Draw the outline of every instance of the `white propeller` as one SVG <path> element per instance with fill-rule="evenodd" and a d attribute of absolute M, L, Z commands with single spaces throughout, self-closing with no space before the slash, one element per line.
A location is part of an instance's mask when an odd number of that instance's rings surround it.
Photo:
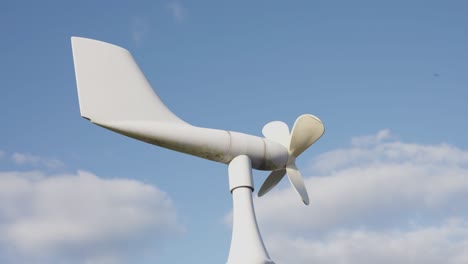
<path fill-rule="evenodd" d="M 290 182 L 296 191 L 301 197 L 303 202 L 307 205 L 309 204 L 309 197 L 302 177 L 295 163 L 296 158 L 321 137 L 324 132 L 324 126 L 320 119 L 312 115 L 307 114 L 298 117 L 293 127 L 291 134 L 289 132 L 289 128 L 284 122 L 278 121 L 271 122 L 264 126 L 262 132 L 265 137 L 269 139 L 277 142 L 288 148 L 289 157 L 285 168 L 273 171 L 271 173 L 267 178 L 259 190 L 258 195 L 260 197 L 264 195 L 279 183 L 283 177 L 287 174 Z"/>

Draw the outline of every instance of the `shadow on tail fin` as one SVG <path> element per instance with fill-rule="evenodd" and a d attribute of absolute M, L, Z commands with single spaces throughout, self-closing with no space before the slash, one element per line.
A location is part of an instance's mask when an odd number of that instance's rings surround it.
<path fill-rule="evenodd" d="M 168 109 L 154 91 L 130 53 L 126 49 L 107 43 L 86 38 L 72 37 L 71 39 L 81 116 L 92 121 L 154 121 L 187 124 Z"/>

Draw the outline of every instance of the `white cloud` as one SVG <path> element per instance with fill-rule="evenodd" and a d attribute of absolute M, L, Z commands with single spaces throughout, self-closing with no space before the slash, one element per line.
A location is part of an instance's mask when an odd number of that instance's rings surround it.
<path fill-rule="evenodd" d="M 0 150 L 0 159 L 2 159 L 5 155 L 5 153 L 4 152 Z"/>
<path fill-rule="evenodd" d="M 308 239 L 279 236 L 269 238 L 268 243 L 273 259 L 279 263 L 294 263 L 298 264 L 305 263 L 335 264 L 348 263 L 372 264 L 377 263 L 387 264 L 402 263 L 414 263 L 437 264 L 441 263 L 456 264 L 468 263 L 468 254 L 466 250 L 468 246 L 468 223 L 460 220 L 448 220 L 438 226 L 416 228 L 408 231 L 394 230 L 376 232 L 365 230 L 348 230 L 332 232 L 322 239 Z"/>
<path fill-rule="evenodd" d="M 352 168 L 362 164 L 368 165 L 381 163 L 384 164 L 404 164 L 425 165 L 440 165 L 442 168 L 454 166 L 468 166 L 468 152 L 459 149 L 453 146 L 444 144 L 434 145 L 422 145 L 405 143 L 398 141 L 389 141 L 385 142 L 383 141 L 392 137 L 386 130 L 378 132 L 376 136 L 368 136 L 353 138 L 351 148 L 333 150 L 323 154 L 314 160 L 312 167 L 322 173 L 329 173 L 333 170 L 340 170 L 346 168 Z"/>
<path fill-rule="evenodd" d="M 371 135 L 356 137 L 352 138 L 351 142 L 353 146 L 365 146 L 374 145 L 382 142 L 391 138 L 390 130 L 389 129 L 385 129 L 380 131 L 375 135 Z"/>
<path fill-rule="evenodd" d="M 59 263 L 125 263 L 125 255 L 140 250 L 146 245 L 157 242 L 166 236 L 181 232 L 182 228 L 178 222 L 174 207 L 167 195 L 155 187 L 134 180 L 118 179 L 103 179 L 87 172 L 80 171 L 75 175 L 67 175 L 47 176 L 39 172 L 0 172 L 0 243 L 0 252 L 7 252 L 16 263 L 28 261 L 50 263 L 53 259 Z"/>
<path fill-rule="evenodd" d="M 50 158 L 46 158 L 34 155 L 27 153 L 14 153 L 11 157 L 16 164 L 21 165 L 46 166 L 44 167 L 51 168 L 59 168 L 64 166 L 64 163 L 57 159 Z"/>
<path fill-rule="evenodd" d="M 186 9 L 184 7 L 180 2 L 176 1 L 170 1 L 167 5 L 167 7 L 171 14 L 175 20 L 176 21 L 180 23 L 184 21 L 186 19 L 187 15 Z"/>
<path fill-rule="evenodd" d="M 468 152 L 449 145 L 420 145 L 396 141 L 386 129 L 372 136 L 354 138 L 350 147 L 331 151 L 323 154 L 314 159 L 311 167 L 315 175 L 304 178 L 312 201 L 309 207 L 304 206 L 295 192 L 290 187 L 274 190 L 264 197 L 255 200 L 259 224 L 266 239 L 266 245 L 273 257 L 277 257 L 276 261 L 286 263 L 466 263 L 468 239 Z M 456 224 L 451 219 L 457 219 Z"/>

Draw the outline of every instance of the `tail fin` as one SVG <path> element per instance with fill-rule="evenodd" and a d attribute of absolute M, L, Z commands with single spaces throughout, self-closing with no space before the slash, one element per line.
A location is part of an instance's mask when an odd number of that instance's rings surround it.
<path fill-rule="evenodd" d="M 95 121 L 155 121 L 177 123 L 186 123 L 168 109 L 153 90 L 130 53 L 123 48 L 104 42 L 78 37 L 71 38 L 80 109 L 82 117 Z"/>

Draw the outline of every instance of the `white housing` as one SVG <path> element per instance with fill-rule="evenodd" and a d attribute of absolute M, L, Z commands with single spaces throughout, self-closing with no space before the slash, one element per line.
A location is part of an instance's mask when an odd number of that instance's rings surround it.
<path fill-rule="evenodd" d="M 198 127 L 188 124 L 169 110 L 154 91 L 129 52 L 123 48 L 103 42 L 84 38 L 72 37 L 72 46 L 81 115 L 95 124 L 124 135 L 158 146 L 210 160 L 229 164 L 229 182 L 233 200 L 233 231 L 228 264 L 264 264 L 273 263 L 268 255 L 260 235 L 255 217 L 252 199 L 253 184 L 252 168 L 272 171 L 258 192 L 261 197 L 279 183 L 286 174 L 292 185 L 305 204 L 310 203 L 304 182 L 295 162 L 296 158 L 324 134 L 324 126 L 320 119 L 312 115 L 301 115 L 296 121 L 291 132 L 285 123 L 278 121 L 271 122 L 263 127 L 262 132 L 266 138 L 230 131 Z"/>
<path fill-rule="evenodd" d="M 81 115 L 96 124 L 124 135 L 162 147 L 207 159 L 228 164 L 235 156 L 246 155 L 252 160 L 252 167 L 261 170 L 273 170 L 284 167 L 288 158 L 288 151 L 283 145 L 268 139 L 236 132 L 198 127 L 188 124 L 171 112 L 153 90 L 129 52 L 123 48 L 103 42 L 84 38 L 72 37 L 72 44 Z"/>

